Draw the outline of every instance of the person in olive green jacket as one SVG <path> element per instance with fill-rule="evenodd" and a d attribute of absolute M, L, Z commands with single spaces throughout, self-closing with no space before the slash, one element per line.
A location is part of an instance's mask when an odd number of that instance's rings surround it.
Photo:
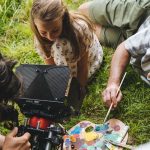
<path fill-rule="evenodd" d="M 148 0 L 93 0 L 82 4 L 79 8 L 79 12 L 80 12 L 87 16 L 92 20 L 95 25 L 97 35 L 101 44 L 104 46 L 109 46 L 113 48 L 116 48 L 119 44 L 132 35 L 137 32 L 137 31 L 139 27 L 146 19 L 150 14 L 150 1 Z"/>

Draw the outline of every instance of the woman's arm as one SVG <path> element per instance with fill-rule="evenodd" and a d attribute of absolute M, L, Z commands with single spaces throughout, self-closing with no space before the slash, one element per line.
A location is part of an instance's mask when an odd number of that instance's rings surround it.
<path fill-rule="evenodd" d="M 47 64 L 47 65 L 55 65 L 55 63 L 53 57 L 49 54 L 48 58 L 47 56 L 46 57 L 42 49 L 41 45 L 40 44 L 36 37 L 34 37 L 34 45 L 37 53 L 39 54 L 39 56 L 41 56 L 43 59 L 46 65 Z M 47 57 L 47 58 L 46 58 Z"/>
<path fill-rule="evenodd" d="M 86 52 L 85 53 L 80 59 L 77 64 L 77 78 L 81 86 L 81 87 L 85 87 L 87 83 L 88 79 L 88 51 Z"/>

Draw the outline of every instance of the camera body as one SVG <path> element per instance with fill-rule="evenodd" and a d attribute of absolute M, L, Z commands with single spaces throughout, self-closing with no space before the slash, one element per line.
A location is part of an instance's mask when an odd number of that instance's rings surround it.
<path fill-rule="evenodd" d="M 71 110 L 67 103 L 67 98 L 65 95 L 67 87 L 69 83 L 70 73 L 68 67 L 64 66 L 39 65 L 33 65 L 25 64 L 19 66 L 16 70 L 17 74 L 22 78 L 22 87 L 23 93 L 19 99 L 18 102 L 21 111 L 25 116 L 24 124 L 19 127 L 19 132 L 18 137 L 28 131 L 31 135 L 31 140 L 32 150 L 49 150 L 56 149 L 59 145 L 62 149 L 63 141 L 62 137 L 65 133 L 65 131 L 59 123 L 65 118 L 68 118 L 71 114 Z"/>
<path fill-rule="evenodd" d="M 66 134 L 65 129 L 60 126 L 57 123 L 51 122 L 51 120 L 43 118 L 39 118 L 35 116 L 27 119 L 26 117 L 25 120 L 24 125 L 19 126 L 19 129 L 18 136 L 20 136 L 27 132 L 29 132 L 31 135 L 30 141 L 31 145 L 31 149 L 34 150 L 55 150 L 59 148 L 62 150 L 63 148 L 63 135 L 65 135 Z"/>

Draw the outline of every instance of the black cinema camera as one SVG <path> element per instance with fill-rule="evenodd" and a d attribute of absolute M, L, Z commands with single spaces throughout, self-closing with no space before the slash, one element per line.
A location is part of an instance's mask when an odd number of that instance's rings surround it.
<path fill-rule="evenodd" d="M 62 138 L 65 133 L 65 131 L 59 123 L 65 118 L 69 117 L 71 114 L 71 110 L 67 103 L 67 97 L 65 97 L 66 90 L 68 85 L 70 74 L 68 67 L 62 66 L 40 65 L 31 65 L 25 64 L 18 67 L 16 71 L 21 77 L 23 81 L 23 86 L 22 84 L 23 91 L 23 95 L 18 99 L 18 104 L 22 113 L 27 117 L 24 121 L 24 125 L 19 126 L 19 134 L 18 136 L 23 134 L 28 131 L 31 135 L 31 140 L 32 150 L 48 150 L 63 149 L 63 138 Z"/>

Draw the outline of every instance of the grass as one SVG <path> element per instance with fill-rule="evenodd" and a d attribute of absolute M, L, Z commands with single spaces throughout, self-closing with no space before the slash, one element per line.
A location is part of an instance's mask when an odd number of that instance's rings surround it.
<path fill-rule="evenodd" d="M 0 31 L 0 51 L 7 56 L 17 60 L 19 64 L 24 63 L 42 64 L 43 62 L 35 52 L 33 45 L 33 39 L 29 24 L 29 12 L 31 4 L 31 0 L 0 0 L 0 22 L 1 26 Z M 122 90 L 124 97 L 117 109 L 110 112 L 109 118 L 116 118 L 123 121 L 125 123 L 130 126 L 129 133 L 130 138 L 129 143 L 137 145 L 149 141 L 150 133 L 150 88 L 144 83 L 140 79 L 138 75 L 134 72 L 130 66 L 128 66 L 127 71 L 128 72 L 124 82 L 122 86 Z M 106 86 L 109 72 L 111 58 L 114 51 L 114 49 L 106 48 L 104 46 L 104 60 L 103 64 L 101 68 L 98 72 L 92 83 L 88 86 L 89 92 L 84 101 L 80 116 L 71 118 L 70 122 L 63 125 L 68 129 L 76 124 L 80 121 L 84 120 L 88 120 L 97 123 L 102 123 L 105 116 L 109 108 L 105 108 L 102 102 L 102 98 L 100 93 L 103 91 Z M 72 0 L 64 0 L 70 9 L 75 9 L 84 1 L 79 0 L 76 2 L 72 2 Z M 1 126 L 0 129 L 2 133 L 6 134 L 7 130 Z"/>

